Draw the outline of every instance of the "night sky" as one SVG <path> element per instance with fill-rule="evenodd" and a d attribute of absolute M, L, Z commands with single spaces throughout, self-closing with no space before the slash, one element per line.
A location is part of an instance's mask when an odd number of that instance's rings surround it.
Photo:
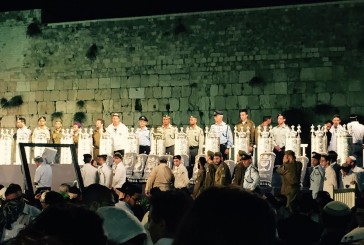
<path fill-rule="evenodd" d="M 205 11 L 231 9 L 248 8 L 287 5 L 326 2 L 331 1 L 305 0 L 279 0 L 265 1 L 255 0 L 251 1 L 231 0 L 218 1 L 216 0 L 185 1 L 177 0 L 161 1 L 163 0 L 144 1 L 136 0 L 132 1 L 128 0 L 120 0 L 88 1 L 78 1 L 34 0 L 6 0 L 0 2 L 0 12 L 7 11 L 34 9 L 42 9 L 42 20 L 44 23 L 73 21 L 99 19 L 145 16 L 176 13 Z"/>

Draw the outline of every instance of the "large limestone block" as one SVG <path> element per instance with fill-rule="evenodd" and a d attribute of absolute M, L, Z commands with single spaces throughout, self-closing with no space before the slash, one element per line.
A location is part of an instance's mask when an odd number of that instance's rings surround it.
<path fill-rule="evenodd" d="M 86 107 L 87 113 L 98 113 L 102 112 L 102 102 L 100 101 L 95 101 L 89 100 L 88 102 L 87 100 Z"/>
<path fill-rule="evenodd" d="M 246 83 L 250 81 L 255 75 L 255 70 L 243 70 L 245 71 L 240 71 L 239 74 L 239 82 L 242 83 Z"/>
<path fill-rule="evenodd" d="M 20 92 L 29 91 L 31 90 L 30 86 L 30 82 L 18 81 L 20 82 L 16 82 L 16 92 Z"/>
<path fill-rule="evenodd" d="M 99 88 L 99 84 L 98 84 L 99 82 L 97 78 L 90 78 L 92 79 L 87 79 L 87 89 L 97 89 Z"/>
<path fill-rule="evenodd" d="M 81 100 L 93 100 L 95 97 L 95 91 L 92 89 L 88 90 L 78 90 L 78 98 L 76 99 Z"/>
<path fill-rule="evenodd" d="M 144 88 L 129 88 L 129 98 L 132 99 L 145 98 L 145 93 L 143 92 L 145 92 Z"/>

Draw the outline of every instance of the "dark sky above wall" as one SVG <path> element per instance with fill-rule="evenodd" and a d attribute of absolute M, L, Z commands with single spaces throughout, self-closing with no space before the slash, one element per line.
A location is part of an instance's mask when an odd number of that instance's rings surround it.
<path fill-rule="evenodd" d="M 217 10 L 253 8 L 258 7 L 277 6 L 286 5 L 331 2 L 336 1 L 314 0 L 273 0 L 269 1 L 255 0 L 201 0 L 190 1 L 174 0 L 156 0 L 150 1 L 133 0 L 135 1 L 127 0 L 81 1 L 34 0 L 5 0 L 0 2 L 0 12 L 8 11 L 32 9 L 42 9 L 42 18 L 43 23 L 62 22 L 98 19 L 116 18 L 142 16 L 147 16 L 164 14 L 179 13 L 196 12 Z"/>

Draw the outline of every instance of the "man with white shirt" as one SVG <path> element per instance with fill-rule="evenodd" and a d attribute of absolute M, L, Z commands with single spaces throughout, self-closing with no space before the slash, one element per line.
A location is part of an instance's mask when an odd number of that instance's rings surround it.
<path fill-rule="evenodd" d="M 272 143 L 274 147 L 273 151 L 276 155 L 275 161 L 274 165 L 280 165 L 283 163 L 283 159 L 285 152 L 286 138 L 289 133 L 290 133 L 290 129 L 288 125 L 285 124 L 286 118 L 283 114 L 278 114 L 277 117 L 277 121 L 278 125 L 274 127 L 271 131 L 272 137 Z"/>
<path fill-rule="evenodd" d="M 98 173 L 98 169 L 91 164 L 92 157 L 91 154 L 84 154 L 83 157 L 84 164 L 81 169 L 81 174 L 83 181 L 84 187 L 86 187 L 92 184 L 98 183 L 99 176 Z"/>
<path fill-rule="evenodd" d="M 123 160 L 123 156 L 118 152 L 116 152 L 113 157 L 114 162 L 112 167 L 113 173 L 112 187 L 115 188 L 121 188 L 126 181 L 126 169 L 122 161 Z"/>
<path fill-rule="evenodd" d="M 127 141 L 128 132 L 128 128 L 121 122 L 120 115 L 117 113 L 113 113 L 112 118 L 112 122 L 106 129 L 106 130 L 111 136 L 113 144 L 113 151 L 116 152 L 120 152 L 123 156 L 125 149 L 125 145 Z"/>
<path fill-rule="evenodd" d="M 340 133 L 338 132 L 344 128 L 339 124 L 341 123 L 341 119 L 340 115 L 336 114 L 335 114 L 332 121 L 333 123 L 333 124 L 330 129 L 331 137 L 331 139 L 328 147 L 328 151 L 333 151 L 337 152 L 337 134 Z"/>
<path fill-rule="evenodd" d="M 325 175 L 323 187 L 323 191 L 325 191 L 329 193 L 332 193 L 332 188 L 337 189 L 338 185 L 337 184 L 337 180 L 335 171 L 330 164 L 330 157 L 327 155 L 321 155 L 320 163 L 321 167 L 323 167 L 325 171 Z M 333 198 L 333 196 L 330 197 Z"/>
<path fill-rule="evenodd" d="M 211 125 L 211 130 L 215 131 L 220 138 L 220 151 L 223 157 L 223 161 L 228 160 L 229 152 L 233 145 L 233 135 L 230 126 L 223 121 L 223 112 L 221 111 L 215 110 L 214 113 L 214 118 L 215 124 Z"/>
<path fill-rule="evenodd" d="M 34 161 L 37 167 L 35 171 L 34 180 L 34 184 L 36 188 L 35 194 L 37 194 L 43 191 L 47 190 L 51 190 L 52 182 L 52 169 L 50 165 L 46 163 L 43 158 L 38 156 L 39 157 L 34 158 Z"/>
<path fill-rule="evenodd" d="M 139 116 L 139 128 L 137 128 L 136 133 L 138 139 L 139 147 L 139 154 L 145 154 L 149 155 L 150 151 L 151 144 L 150 135 L 150 131 L 147 127 L 148 120 L 145 116 L 141 116 L 140 118 Z"/>
<path fill-rule="evenodd" d="M 99 180 L 99 184 L 108 187 L 106 188 L 111 188 L 112 180 L 112 171 L 111 167 L 108 166 L 106 160 L 107 162 L 107 155 L 103 154 L 105 155 L 98 155 L 98 161 L 97 161 L 99 168 L 98 166 Z"/>
<path fill-rule="evenodd" d="M 351 122 L 348 123 L 347 126 L 349 133 L 352 137 L 353 141 L 352 140 L 351 153 L 352 155 L 356 156 L 357 161 L 356 161 L 358 166 L 363 167 L 363 147 L 364 129 L 364 125 L 359 123 L 357 120 L 357 116 L 355 115 L 351 115 L 350 118 Z"/>
<path fill-rule="evenodd" d="M 188 173 L 186 167 L 182 164 L 181 163 L 181 156 L 179 155 L 175 155 L 173 158 L 174 167 L 172 173 L 173 171 L 174 181 L 174 187 L 177 189 L 181 189 L 187 192 L 188 192 L 188 186 L 189 182 Z"/>
<path fill-rule="evenodd" d="M 17 126 L 16 138 L 17 142 L 16 155 L 16 163 L 20 165 L 21 163 L 19 145 L 18 147 L 18 143 L 29 143 L 32 132 L 26 125 L 26 119 L 22 117 L 19 117 L 17 120 L 16 126 Z M 26 154 L 28 162 L 30 161 L 30 149 L 29 147 L 25 147 Z"/>

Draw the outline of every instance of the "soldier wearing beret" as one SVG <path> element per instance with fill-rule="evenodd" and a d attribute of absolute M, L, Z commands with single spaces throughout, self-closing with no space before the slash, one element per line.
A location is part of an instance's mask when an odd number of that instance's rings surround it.
<path fill-rule="evenodd" d="M 215 180 L 215 174 L 217 167 L 217 165 L 215 165 L 213 160 L 214 158 L 214 154 L 212 151 L 208 151 L 207 154 L 206 158 L 207 162 L 207 166 L 205 167 L 206 171 L 206 174 L 203 185 L 203 189 L 205 189 L 209 187 L 214 186 Z"/>
<path fill-rule="evenodd" d="M 313 199 L 316 199 L 317 198 L 317 194 L 318 192 L 323 190 L 324 176 L 325 175 L 324 170 L 320 165 L 321 154 L 314 152 L 312 154 L 311 161 L 312 171 L 310 175 L 310 190 L 312 191 L 312 195 Z"/>
<path fill-rule="evenodd" d="M 259 174 L 257 169 L 252 163 L 252 159 L 251 155 L 245 152 L 242 155 L 242 160 L 243 164 L 246 169 L 244 176 L 243 188 L 247 191 L 252 192 L 250 191 L 255 191 L 258 186 L 259 186 L 260 180 Z"/>
<path fill-rule="evenodd" d="M 139 116 L 139 128 L 137 128 L 136 132 L 137 138 L 138 136 L 139 148 L 139 154 L 145 154 L 149 155 L 150 151 L 151 144 L 150 137 L 150 131 L 147 127 L 148 120 L 145 116 L 141 116 L 140 118 Z"/>
<path fill-rule="evenodd" d="M 216 110 L 215 112 L 214 110 L 214 118 L 215 124 L 211 125 L 211 130 L 215 131 L 220 138 L 220 152 L 221 152 L 223 156 L 223 160 L 228 160 L 229 153 L 229 149 L 233 146 L 233 137 L 232 132 L 230 126 L 223 121 L 223 112 L 221 111 Z"/>
<path fill-rule="evenodd" d="M 176 128 L 170 124 L 170 116 L 166 115 L 164 115 L 161 129 L 162 131 L 162 138 L 164 139 L 165 147 L 165 153 L 167 154 L 174 155 L 175 136 Z"/>

